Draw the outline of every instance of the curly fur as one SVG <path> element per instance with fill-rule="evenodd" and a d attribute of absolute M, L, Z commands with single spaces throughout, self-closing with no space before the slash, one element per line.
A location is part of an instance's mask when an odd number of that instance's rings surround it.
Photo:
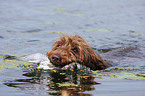
<path fill-rule="evenodd" d="M 88 67 L 93 70 L 99 70 L 106 69 L 108 67 L 98 54 L 96 54 L 90 46 L 84 39 L 77 35 L 72 36 L 71 34 L 71 36 L 65 35 L 66 36 L 61 36 L 60 38 L 56 40 L 52 47 L 51 51 L 47 52 L 47 55 L 51 62 L 52 63 L 56 66 L 59 67 L 64 67 L 64 66 L 74 62 L 76 62 L 80 64 L 82 64 Z"/>

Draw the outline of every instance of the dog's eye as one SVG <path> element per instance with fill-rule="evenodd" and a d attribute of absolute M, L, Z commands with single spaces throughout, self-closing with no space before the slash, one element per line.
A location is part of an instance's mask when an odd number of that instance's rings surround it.
<path fill-rule="evenodd" d="M 73 52 L 77 53 L 78 51 L 78 49 L 76 48 L 71 49 L 73 50 Z"/>
<path fill-rule="evenodd" d="M 55 47 L 61 47 L 62 45 L 63 44 L 59 44 Z"/>

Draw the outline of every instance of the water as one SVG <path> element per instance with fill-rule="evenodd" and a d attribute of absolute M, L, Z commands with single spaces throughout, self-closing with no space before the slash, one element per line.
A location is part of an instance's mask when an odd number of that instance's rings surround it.
<path fill-rule="evenodd" d="M 20 56 L 38 53 L 46 54 L 50 49 L 56 39 L 63 34 L 77 34 L 83 37 L 93 48 L 98 49 L 102 49 L 109 50 L 113 48 L 117 48 L 128 45 L 136 44 L 140 43 L 141 44 L 145 44 L 145 22 L 144 24 L 145 18 L 145 4 L 144 0 L 100 0 L 88 0 L 90 1 L 82 0 L 60 0 L 26 0 L 1 0 L 0 3 L 0 67 L 0 90 L 2 96 L 12 96 L 37 95 L 41 96 L 52 95 L 58 95 L 62 94 L 67 96 L 71 94 L 76 95 L 84 95 L 88 96 L 92 95 L 111 96 L 115 94 L 117 96 L 131 95 L 132 96 L 144 96 L 145 84 L 142 76 L 136 76 L 136 74 L 141 74 L 141 75 L 145 73 L 144 58 L 127 57 L 121 60 L 119 64 L 123 64 L 130 67 L 124 67 L 129 69 L 121 69 L 122 67 L 107 70 L 104 72 L 94 73 L 95 78 L 90 76 L 86 77 L 79 77 L 73 78 L 72 79 L 73 75 L 69 75 L 66 79 L 63 74 L 57 74 L 53 75 L 50 71 L 46 72 L 37 71 L 33 72 L 31 69 L 29 63 L 18 61 L 13 61 L 3 60 L 3 55 L 9 54 L 12 55 Z M 88 84 L 83 83 L 78 81 L 87 79 Z M 100 77 L 95 75 L 100 74 Z M 56 75 L 61 76 L 56 78 Z M 68 85 L 63 85 L 64 83 Z"/>

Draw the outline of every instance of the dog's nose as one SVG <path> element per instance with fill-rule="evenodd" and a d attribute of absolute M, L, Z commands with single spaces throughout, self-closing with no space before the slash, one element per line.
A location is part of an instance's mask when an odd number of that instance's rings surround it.
<path fill-rule="evenodd" d="M 57 64 L 61 62 L 61 57 L 57 55 L 53 55 L 52 57 L 52 61 L 53 63 L 57 63 Z"/>

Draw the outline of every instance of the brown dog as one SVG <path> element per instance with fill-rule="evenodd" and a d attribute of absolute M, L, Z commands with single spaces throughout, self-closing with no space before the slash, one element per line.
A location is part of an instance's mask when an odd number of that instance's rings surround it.
<path fill-rule="evenodd" d="M 82 64 L 88 67 L 92 70 L 99 70 L 106 69 L 108 66 L 100 57 L 98 54 L 96 54 L 86 41 L 79 36 L 78 35 L 72 36 L 71 36 L 66 35 L 61 37 L 57 40 L 56 41 L 52 47 L 51 51 L 48 52 L 47 55 L 51 62 L 52 63 L 57 67 L 64 67 L 64 66 L 74 62 L 76 62 L 80 64 Z"/>

